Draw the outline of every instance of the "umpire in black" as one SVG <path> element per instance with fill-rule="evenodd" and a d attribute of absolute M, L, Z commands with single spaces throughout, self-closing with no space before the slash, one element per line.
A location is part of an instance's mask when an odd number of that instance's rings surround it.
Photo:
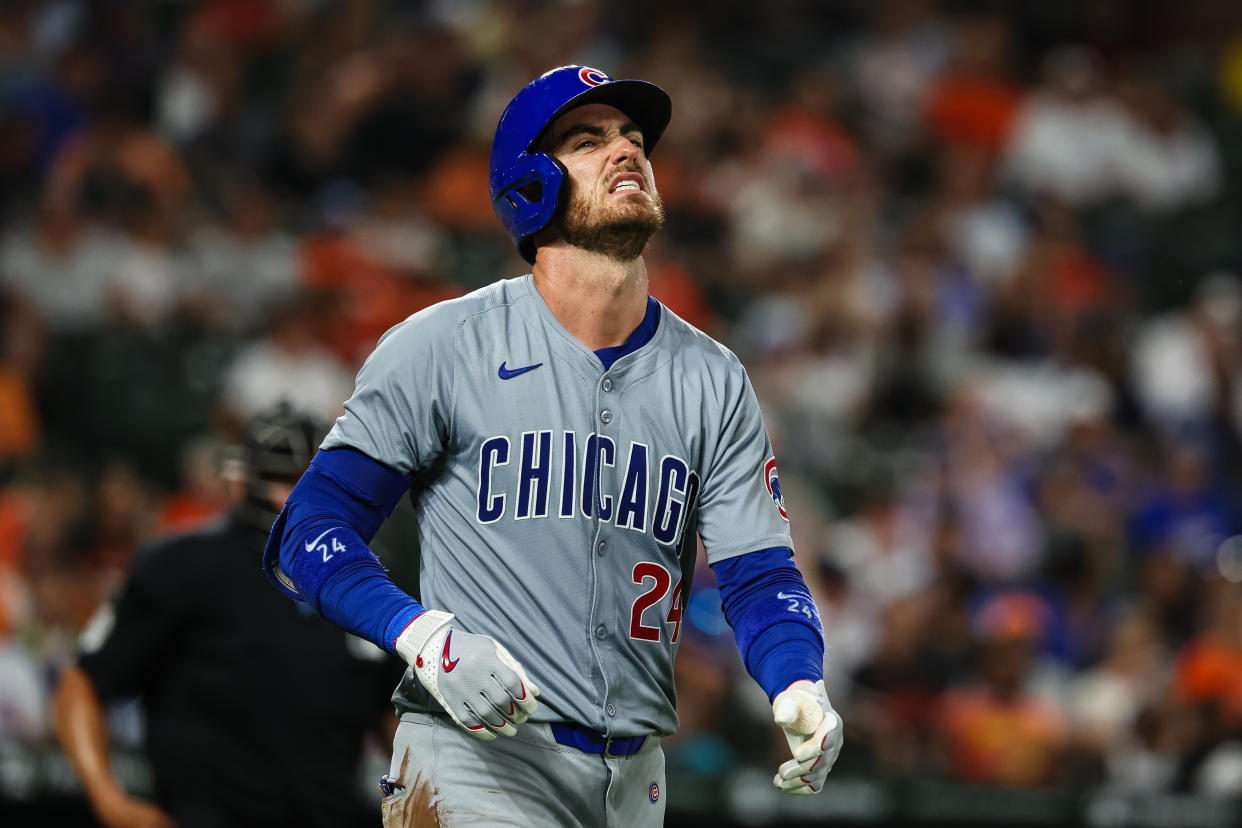
<path fill-rule="evenodd" d="M 288 493 L 312 457 L 323 433 L 310 419 L 282 407 L 249 423 L 243 445 L 244 488 L 227 518 L 214 526 L 161 541 L 139 553 L 115 605 L 112 625 L 101 644 L 65 671 L 54 698 L 55 729 L 99 820 L 109 828 L 235 828 L 239 826 L 348 826 L 378 823 L 378 809 L 362 801 L 358 772 L 366 732 L 375 731 L 389 742 L 395 718 L 385 701 L 405 666 L 374 647 L 305 612 L 271 588 L 258 565 L 267 534 Z M 122 791 L 111 770 L 105 704 L 114 700 L 140 696 L 146 716 L 146 751 L 154 772 L 156 804 L 145 802 Z"/>

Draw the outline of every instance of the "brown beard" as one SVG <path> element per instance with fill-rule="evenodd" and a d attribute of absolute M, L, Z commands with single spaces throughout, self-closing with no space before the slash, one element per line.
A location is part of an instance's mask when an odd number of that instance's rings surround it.
<path fill-rule="evenodd" d="M 569 204 L 564 212 L 556 221 L 556 228 L 563 239 L 576 247 L 603 255 L 618 261 L 630 261 L 641 255 L 648 241 L 664 222 L 664 213 L 661 199 L 657 193 L 648 194 L 651 199 L 650 209 L 643 209 L 635 205 L 625 204 L 614 210 L 596 207 L 575 193 L 571 193 Z"/>

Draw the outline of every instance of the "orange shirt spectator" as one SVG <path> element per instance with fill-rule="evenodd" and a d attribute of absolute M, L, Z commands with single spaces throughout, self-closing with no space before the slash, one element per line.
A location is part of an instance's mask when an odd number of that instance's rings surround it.
<path fill-rule="evenodd" d="M 1181 701 L 1194 705 L 1218 703 L 1227 722 L 1242 726 L 1242 650 L 1235 645 L 1209 636 L 1203 636 L 1191 642 L 1182 653 L 1177 663 L 1176 692 Z"/>
<path fill-rule="evenodd" d="M 334 322 L 322 330 L 325 342 L 347 364 L 356 364 L 371 351 L 382 334 L 408 316 L 436 302 L 461 295 L 461 289 L 454 285 L 420 282 L 395 272 L 376 256 L 371 255 L 353 238 L 347 235 L 333 234 L 308 238 L 301 253 L 303 283 L 336 299 L 331 306 Z"/>
<path fill-rule="evenodd" d="M 1009 78 L 1008 65 L 1012 49 L 1012 25 L 1004 16 L 985 15 L 964 19 L 956 28 L 951 67 L 932 84 L 924 109 L 925 122 L 930 131 L 946 143 L 994 154 L 1005 147 L 1023 95 L 1020 87 Z"/>
<path fill-rule="evenodd" d="M 467 144 L 451 149 L 439 158 L 426 176 L 423 203 L 428 216 L 443 225 L 471 229 L 495 230 L 497 226 L 488 188 L 490 165 L 488 150 Z"/>
<path fill-rule="evenodd" d="M 929 130 L 948 143 L 993 154 L 1004 148 L 1022 97 L 1020 89 L 1006 79 L 988 76 L 950 75 L 939 80 L 933 87 L 925 115 Z"/>
<path fill-rule="evenodd" d="M 1062 720 L 1057 710 L 1031 697 L 1020 694 L 1007 698 L 996 695 L 983 687 L 949 692 L 943 704 L 943 728 L 948 761 L 952 773 L 956 778 L 971 782 L 1027 787 L 1050 782 L 1059 755 L 1064 733 Z"/>
<path fill-rule="evenodd" d="M 1191 706 L 1217 705 L 1221 727 L 1242 727 L 1242 598 L 1236 585 L 1222 580 L 1209 584 L 1206 604 L 1209 619 L 1208 630 L 1187 644 L 1178 658 L 1173 689 L 1178 700 Z"/>
<path fill-rule="evenodd" d="M 701 330 L 710 332 L 715 323 L 714 314 L 704 293 L 689 271 L 679 263 L 657 258 L 648 265 L 649 291 L 651 295 L 669 308 L 680 317 Z"/>
<path fill-rule="evenodd" d="M 30 456 L 37 447 L 40 439 L 39 423 L 29 386 L 21 375 L 6 366 L 0 365 L 0 465 L 13 458 Z"/>
<path fill-rule="evenodd" d="M 1027 684 L 1042 635 L 1048 624 L 1048 608 L 1038 596 L 1021 591 L 998 594 L 986 602 L 974 619 L 983 646 L 979 683 L 946 693 L 941 710 L 941 733 L 951 774 L 964 781 L 1023 787 L 1037 786 L 1053 781 L 1066 735 L 1059 709 L 1029 694 Z"/>

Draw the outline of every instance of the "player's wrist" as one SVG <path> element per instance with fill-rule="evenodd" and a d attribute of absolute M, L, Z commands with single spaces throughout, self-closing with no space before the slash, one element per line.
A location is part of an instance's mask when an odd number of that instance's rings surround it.
<path fill-rule="evenodd" d="M 795 689 L 814 693 L 817 682 L 822 680 L 814 678 L 800 678 L 790 681 L 786 687 L 781 691 Z"/>
<path fill-rule="evenodd" d="M 415 667 L 419 666 L 417 662 L 427 643 L 435 634 L 450 624 L 455 617 L 452 613 L 436 610 L 427 610 L 411 620 L 396 638 L 394 644 L 395 651 L 410 665 Z"/>
<path fill-rule="evenodd" d="M 417 618 L 427 612 L 427 609 L 414 599 L 401 593 L 407 600 L 398 607 L 384 627 L 383 638 L 380 644 L 389 652 L 396 654 L 396 642 L 398 638 L 410 625 Z"/>

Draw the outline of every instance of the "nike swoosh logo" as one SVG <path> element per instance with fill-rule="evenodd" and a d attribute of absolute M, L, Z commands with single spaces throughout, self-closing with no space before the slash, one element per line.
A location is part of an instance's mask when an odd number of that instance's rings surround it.
<path fill-rule="evenodd" d="M 305 544 L 305 549 L 308 553 L 313 551 L 325 535 L 332 531 L 338 527 L 334 527 L 326 530 L 313 540 Z M 334 556 L 328 553 L 325 547 L 324 556 L 324 563 Z"/>
<path fill-rule="evenodd" d="M 442 654 L 442 667 L 445 673 L 451 672 L 456 666 L 461 659 L 454 659 L 450 661 L 449 652 L 450 648 L 452 631 L 450 630 L 446 636 Z"/>
<path fill-rule="evenodd" d="M 505 361 L 499 366 L 498 375 L 500 379 L 507 380 L 540 367 L 543 363 L 538 363 L 514 369 L 508 369 Z"/>
<path fill-rule="evenodd" d="M 778 591 L 777 595 L 778 599 L 800 599 L 804 596 L 797 594 L 787 594 L 782 591 Z"/>

